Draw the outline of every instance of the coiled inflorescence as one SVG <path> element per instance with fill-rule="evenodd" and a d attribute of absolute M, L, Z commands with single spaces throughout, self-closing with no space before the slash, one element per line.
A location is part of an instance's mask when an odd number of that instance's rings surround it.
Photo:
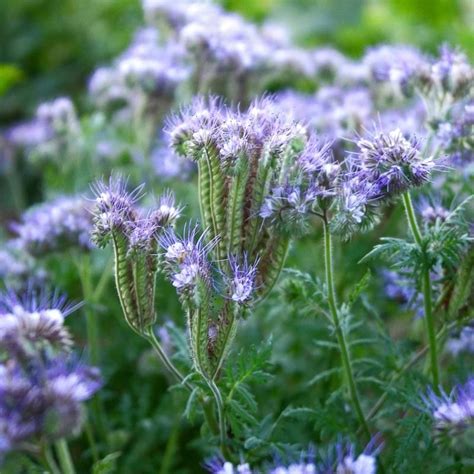
<path fill-rule="evenodd" d="M 146 212 L 136 205 L 142 194 L 142 186 L 131 192 L 127 192 L 127 182 L 119 178 L 110 178 L 108 183 L 100 182 L 93 187 L 96 195 L 93 220 L 92 239 L 98 246 L 103 247 L 112 241 L 115 255 L 115 272 L 117 289 L 124 314 L 127 322 L 135 331 L 142 333 L 154 323 L 156 317 L 154 308 L 155 280 L 158 264 L 157 240 L 164 230 L 173 226 L 180 213 L 180 208 L 176 205 L 172 193 L 165 193 L 158 201 L 155 209 Z"/>
<path fill-rule="evenodd" d="M 82 403 L 91 397 L 101 386 L 101 378 L 98 370 L 79 363 L 68 354 L 72 344 L 70 333 L 64 325 L 64 318 L 78 306 L 67 305 L 63 297 L 49 297 L 44 294 L 30 294 L 25 297 L 19 297 L 13 293 L 0 294 L 0 353 L 3 359 L 0 368 L 0 453 L 21 449 L 37 442 L 51 442 L 63 437 L 71 436 L 80 430 L 83 419 L 83 410 Z"/>

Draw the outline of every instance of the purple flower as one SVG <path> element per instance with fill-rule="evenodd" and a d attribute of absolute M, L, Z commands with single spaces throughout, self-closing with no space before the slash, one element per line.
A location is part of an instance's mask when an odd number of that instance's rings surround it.
<path fill-rule="evenodd" d="M 400 45 L 381 45 L 368 50 L 363 59 L 364 64 L 368 67 L 374 79 L 380 82 L 389 82 L 404 92 L 408 92 L 410 86 L 412 86 L 415 80 L 421 73 L 429 68 L 429 64 L 425 57 L 416 49 L 410 46 Z"/>
<path fill-rule="evenodd" d="M 16 354 L 16 355 L 29 356 L 40 348 L 47 347 L 62 351 L 69 351 L 72 345 L 72 339 L 68 329 L 64 325 L 65 318 L 76 309 L 78 305 L 69 304 L 63 296 L 49 295 L 44 292 L 37 292 L 29 289 L 24 296 L 20 297 L 17 293 L 10 291 L 0 295 L 0 348 Z"/>
<path fill-rule="evenodd" d="M 448 340 L 446 344 L 446 350 L 450 353 L 455 357 L 461 353 L 466 352 L 470 354 L 474 354 L 474 322 L 472 321 L 463 328 L 457 336 L 451 336 Z"/>
<path fill-rule="evenodd" d="M 369 138 L 362 138 L 357 141 L 359 151 L 360 167 L 368 172 L 367 177 L 379 187 L 380 191 L 387 195 L 402 193 L 412 187 L 420 186 L 429 180 L 430 176 L 436 165 L 432 158 L 423 156 L 419 149 L 419 142 L 415 137 L 405 138 L 398 128 L 387 133 L 376 131 Z"/>
<path fill-rule="evenodd" d="M 21 242 L 17 239 L 11 239 L 3 244 L 3 249 L 0 250 L 0 277 L 4 282 L 5 286 L 11 288 L 18 290 L 25 287 L 29 284 L 34 286 L 41 285 L 47 278 L 47 273 L 33 257 L 26 251 Z"/>
<path fill-rule="evenodd" d="M 448 45 L 443 45 L 440 49 L 440 57 L 431 67 L 431 73 L 430 78 L 434 85 L 443 92 L 450 93 L 454 99 L 462 98 L 471 86 L 474 79 L 474 70 L 469 63 L 466 55 L 459 50 L 450 48 Z"/>
<path fill-rule="evenodd" d="M 251 265 L 249 264 L 246 254 L 241 261 L 234 256 L 230 256 L 229 259 L 230 274 L 227 278 L 227 282 L 230 299 L 239 304 L 245 304 L 251 301 L 254 295 L 257 273 L 258 261 Z"/>
<path fill-rule="evenodd" d="M 48 360 L 46 364 L 33 363 L 24 368 L 14 361 L 0 365 L 0 436 L 8 450 L 21 448 L 22 443 L 33 443 L 40 438 L 52 441 L 75 434 L 80 430 L 84 418 L 82 403 L 90 398 L 100 387 L 102 383 L 97 369 L 71 362 L 61 358 Z"/>
<path fill-rule="evenodd" d="M 135 203 L 139 200 L 142 194 L 143 186 L 139 186 L 129 193 L 127 190 L 127 181 L 120 177 L 115 177 L 111 176 L 107 185 L 104 181 L 99 181 L 93 185 L 92 189 L 96 197 L 93 211 L 93 220 L 92 239 L 98 246 L 104 247 L 114 231 L 127 232 L 138 219 L 138 213 L 135 207 Z"/>
<path fill-rule="evenodd" d="M 197 226 L 193 227 L 189 226 L 185 228 L 183 237 L 178 237 L 174 231 L 170 229 L 160 236 L 159 243 L 163 249 L 166 264 L 165 269 L 172 283 L 180 294 L 187 296 L 192 295 L 198 284 L 202 282 L 208 287 L 211 283 L 211 269 L 209 261 L 209 254 L 218 241 L 215 240 L 205 243 L 206 235 L 205 231 L 196 241 L 198 230 Z"/>
<path fill-rule="evenodd" d="M 86 249 L 90 248 L 89 234 L 92 227 L 92 220 L 88 202 L 82 198 L 74 197 L 61 197 L 52 201 L 35 206 L 23 214 L 21 222 L 12 224 L 12 228 L 18 236 L 18 241 L 24 249 L 33 255 L 42 255 L 52 252 L 63 251 L 75 247 Z"/>
<path fill-rule="evenodd" d="M 431 388 L 428 392 L 423 398 L 424 402 L 431 413 L 436 429 L 440 431 L 455 429 L 460 431 L 474 425 L 474 378 L 470 378 L 464 385 L 459 385 L 448 395 L 441 389 L 441 395 L 437 395 Z"/>

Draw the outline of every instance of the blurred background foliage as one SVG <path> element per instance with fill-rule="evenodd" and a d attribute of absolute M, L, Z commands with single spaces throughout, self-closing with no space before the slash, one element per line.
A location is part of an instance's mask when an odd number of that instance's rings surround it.
<path fill-rule="evenodd" d="M 143 24 L 141 6 L 139 0 L 2 0 L 0 22 L 0 124 L 4 124 L 29 116 L 38 102 L 62 95 L 71 95 L 78 101 L 83 95 L 87 78 L 97 65 L 108 62 L 126 47 L 136 29 Z M 429 52 L 434 52 L 440 43 L 446 41 L 460 46 L 474 58 L 474 1 L 470 0 L 223 0 L 224 6 L 257 21 L 268 19 L 288 25 L 297 42 L 306 45 L 332 44 L 351 56 L 359 56 L 367 46 L 381 42 L 397 42 L 414 44 Z"/>

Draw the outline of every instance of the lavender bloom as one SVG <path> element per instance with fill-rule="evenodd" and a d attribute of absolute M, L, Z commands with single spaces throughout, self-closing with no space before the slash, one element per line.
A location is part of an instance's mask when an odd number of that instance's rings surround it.
<path fill-rule="evenodd" d="M 437 200 L 422 199 L 418 206 L 418 211 L 423 221 L 427 225 L 433 225 L 437 222 L 441 222 L 445 221 L 448 217 L 450 213 L 448 209 L 444 208 Z"/>
<path fill-rule="evenodd" d="M 159 45 L 157 30 L 149 28 L 138 32 L 128 49 L 119 59 L 117 65 L 117 71 L 125 84 L 142 89 L 145 93 L 158 95 L 172 98 L 178 85 L 187 78 L 188 72 L 182 63 L 182 52 L 173 44 L 169 44 L 164 48 Z"/>
<path fill-rule="evenodd" d="M 231 463 L 226 461 L 219 458 L 216 458 L 206 462 L 204 466 L 209 473 L 214 474 L 252 474 L 252 471 L 247 463 L 240 464 L 235 466 Z"/>
<path fill-rule="evenodd" d="M 37 108 L 36 115 L 38 120 L 51 126 L 56 132 L 69 131 L 76 131 L 78 128 L 78 121 L 74 105 L 69 97 L 61 97 L 49 102 L 43 103 Z"/>
<path fill-rule="evenodd" d="M 363 59 L 364 64 L 368 67 L 371 72 L 372 76 L 376 81 L 390 83 L 403 93 L 409 93 L 415 81 L 420 73 L 429 69 L 429 63 L 418 50 L 412 47 L 403 45 L 382 45 L 368 50 Z"/>
<path fill-rule="evenodd" d="M 82 403 L 91 397 L 100 387 L 102 383 L 98 369 L 79 364 L 67 355 L 72 343 L 71 337 L 64 325 L 64 318 L 77 307 L 66 303 L 65 298 L 47 294 L 31 292 L 22 297 L 12 292 L 0 295 L 0 350 L 4 361 L 0 366 L 0 451 L 21 450 L 26 443 L 30 445 L 41 440 L 49 442 L 76 434 L 81 427 L 83 419 Z"/>
<path fill-rule="evenodd" d="M 92 188 L 96 196 L 95 205 L 93 212 L 93 219 L 92 240 L 100 247 L 105 246 L 114 231 L 126 232 L 130 230 L 134 222 L 137 221 L 138 215 L 135 204 L 141 196 L 143 186 L 138 187 L 131 192 L 127 192 L 127 181 L 119 177 L 110 177 L 108 184 L 103 181 L 97 182 Z"/>
<path fill-rule="evenodd" d="M 192 296 L 201 282 L 206 286 L 211 285 L 211 270 L 208 258 L 210 252 L 217 242 L 213 241 L 205 243 L 206 233 L 202 233 L 200 237 L 196 240 L 198 228 L 186 227 L 182 238 L 178 237 L 172 229 L 166 231 L 159 239 L 159 243 L 163 249 L 166 265 L 165 269 L 173 285 L 182 296 L 187 297 Z"/>
<path fill-rule="evenodd" d="M 23 248 L 33 255 L 43 255 L 49 252 L 63 251 L 72 247 L 76 247 L 85 250 L 90 249 L 89 234 L 92 224 L 88 203 L 84 199 L 76 197 L 60 197 L 54 200 L 34 207 L 23 214 L 21 222 L 12 224 L 12 228 L 18 236 L 18 240 Z"/>
<path fill-rule="evenodd" d="M 440 50 L 440 57 L 431 67 L 431 71 L 430 78 L 434 87 L 441 93 L 450 94 L 454 100 L 461 98 L 468 92 L 474 80 L 474 70 L 469 63 L 465 54 L 458 50 L 452 49 L 447 45 L 443 45 Z"/>
<path fill-rule="evenodd" d="M 16 125 L 7 130 L 5 136 L 8 142 L 12 144 L 13 146 L 25 149 L 31 149 L 40 145 L 52 139 L 54 133 L 50 125 L 39 119 L 34 119 Z"/>
<path fill-rule="evenodd" d="M 474 354 L 474 322 L 470 322 L 472 323 L 464 327 L 457 336 L 453 336 L 449 338 L 446 344 L 446 348 L 449 353 L 456 357 L 461 353 L 465 352 L 470 354 Z"/>
<path fill-rule="evenodd" d="M 47 273 L 29 253 L 25 251 L 20 241 L 16 239 L 11 239 L 3 244 L 3 249 L 0 250 L 0 279 L 2 279 L 6 287 L 18 290 L 24 287 L 28 284 L 34 286 L 39 285 L 47 279 Z"/>
<path fill-rule="evenodd" d="M 280 462 L 278 465 L 262 470 L 254 470 L 248 464 L 244 463 L 235 466 L 231 463 L 218 458 L 207 462 L 205 466 L 210 474 L 250 474 L 254 473 L 279 474 L 376 474 L 376 457 L 382 448 L 378 437 L 374 437 L 361 454 L 356 455 L 355 450 L 353 445 L 339 443 L 335 448 L 329 459 L 316 459 L 313 452 L 303 453 L 300 460 L 286 465 Z"/>
<path fill-rule="evenodd" d="M 442 146 L 449 158 L 451 163 L 458 166 L 468 165 L 474 163 L 474 100 L 466 104 L 460 104 L 451 111 L 451 117 L 449 121 L 445 121 L 440 123 L 437 128 L 437 137 Z"/>
<path fill-rule="evenodd" d="M 440 433 L 448 431 L 455 434 L 459 433 L 473 425 L 474 421 L 474 379 L 470 378 L 464 385 L 459 385 L 448 395 L 442 391 L 440 395 L 436 395 L 431 388 L 423 399 L 431 413 L 436 429 Z"/>
<path fill-rule="evenodd" d="M 187 181 L 194 172 L 195 168 L 191 162 L 176 154 L 166 146 L 162 147 L 158 147 L 153 150 L 151 154 L 151 159 L 155 173 L 161 180 L 166 181 L 174 180 Z"/>
<path fill-rule="evenodd" d="M 387 196 L 404 192 L 412 187 L 420 186 L 429 180 L 431 173 L 435 167 L 435 163 L 431 157 L 423 157 L 419 149 L 419 144 L 416 138 L 405 138 L 398 128 L 388 133 L 382 132 L 375 132 L 371 137 L 366 139 L 362 138 L 358 140 L 357 145 L 360 152 L 359 156 L 361 169 L 368 171 L 367 177 L 375 183 L 383 193 Z"/>
<path fill-rule="evenodd" d="M 239 304 L 245 304 L 251 301 L 254 295 L 256 280 L 258 261 L 252 265 L 249 265 L 248 260 L 246 255 L 244 255 L 243 261 L 239 262 L 237 258 L 233 256 L 229 257 L 230 276 L 227 277 L 227 283 L 230 295 L 230 299 Z"/>
<path fill-rule="evenodd" d="M 52 441 L 75 434 L 80 430 L 83 420 L 83 412 L 82 403 L 91 397 L 101 387 L 101 381 L 97 369 L 70 363 L 61 358 L 48 360 L 45 364 L 32 363 L 27 367 L 21 367 L 14 361 L 0 365 L 0 437 L 4 442 L 6 450 L 22 449 L 23 443 L 33 443 L 41 438 Z"/>

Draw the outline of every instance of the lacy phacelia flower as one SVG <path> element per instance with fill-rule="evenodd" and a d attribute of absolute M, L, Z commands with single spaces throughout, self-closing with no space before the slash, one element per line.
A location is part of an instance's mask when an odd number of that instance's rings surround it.
<path fill-rule="evenodd" d="M 377 81 L 390 83 L 403 92 L 409 92 L 418 77 L 421 73 L 429 68 L 429 63 L 425 57 L 416 49 L 410 46 L 400 45 L 383 45 L 369 49 L 363 58 L 363 62 L 369 69 L 373 78 Z"/>
<path fill-rule="evenodd" d="M 23 443 L 33 443 L 42 439 L 52 441 L 75 434 L 80 430 L 84 418 L 82 403 L 91 397 L 101 387 L 101 379 L 97 369 L 65 361 L 61 356 L 41 362 L 34 359 L 28 366 L 22 366 L 17 362 L 12 360 L 0 365 L 0 438 L 3 451 L 8 451 L 22 448 Z"/>
<path fill-rule="evenodd" d="M 375 132 L 369 139 L 361 138 L 357 143 L 361 168 L 367 172 L 367 178 L 377 185 L 381 193 L 386 196 L 402 193 L 413 187 L 419 186 L 428 181 L 435 166 L 435 163 L 432 158 L 423 156 L 419 148 L 419 144 L 416 138 L 405 138 L 399 128 L 389 132 Z"/>
<path fill-rule="evenodd" d="M 170 278 L 173 285 L 184 298 L 189 298 L 194 296 L 194 292 L 199 290 L 198 286 L 201 282 L 207 289 L 211 283 L 211 270 L 209 262 L 209 254 L 216 242 L 205 243 L 206 236 L 203 232 L 197 240 L 198 227 L 187 227 L 182 238 L 178 237 L 171 229 L 160 237 L 159 242 L 164 251 L 164 255 L 166 263 L 166 271 Z"/>
<path fill-rule="evenodd" d="M 440 48 L 440 57 L 431 67 L 431 71 L 430 78 L 432 82 L 432 86 L 440 92 L 451 95 L 454 100 L 463 98 L 472 86 L 474 79 L 474 70 L 469 63 L 466 55 L 459 50 L 453 49 L 446 45 Z"/>
<path fill-rule="evenodd" d="M 472 323 L 463 328 L 457 336 L 453 336 L 449 338 L 446 344 L 446 350 L 450 353 L 455 357 L 464 352 L 470 354 L 474 354 L 474 322 L 470 322 Z"/>
<path fill-rule="evenodd" d="M 99 181 L 93 186 L 93 190 L 96 196 L 95 205 L 93 209 L 93 219 L 92 240 L 100 247 L 105 246 L 108 241 L 112 236 L 113 232 L 118 231 L 126 233 L 130 231 L 134 222 L 138 219 L 138 212 L 135 207 L 135 204 L 141 196 L 142 186 L 137 188 L 131 192 L 127 192 L 127 181 L 121 178 L 110 177 L 108 184 L 103 181 Z"/>
<path fill-rule="evenodd" d="M 0 250 L 0 279 L 2 279 L 6 287 L 19 290 L 28 286 L 38 286 L 45 282 L 47 275 L 46 271 L 24 248 L 21 242 L 16 239 L 11 239 L 3 244 L 3 249 Z"/>
<path fill-rule="evenodd" d="M 50 252 L 64 251 L 71 248 L 90 249 L 90 243 L 89 234 L 92 227 L 92 221 L 88 202 L 82 198 L 74 197 L 61 197 L 49 202 L 44 203 L 34 207 L 23 214 L 21 222 L 12 224 L 12 228 L 18 236 L 18 240 L 24 249 L 33 255 L 43 255 Z"/>
<path fill-rule="evenodd" d="M 0 352 L 2 359 L 0 366 L 0 451 L 21 450 L 24 445 L 30 445 L 42 441 L 50 442 L 76 434 L 80 430 L 83 419 L 82 403 L 91 397 L 101 386 L 101 378 L 98 370 L 76 362 L 68 354 L 72 344 L 71 336 L 64 324 L 64 318 L 78 306 L 67 305 L 65 298 L 39 293 L 31 292 L 22 297 L 11 292 L 0 295 Z"/>
<path fill-rule="evenodd" d="M 234 465 L 219 458 L 209 461 L 204 465 L 211 474 L 312 474 L 375 474 L 377 470 L 377 465 L 376 456 L 382 448 L 382 444 L 378 443 L 378 437 L 375 437 L 368 445 L 364 452 L 359 455 L 355 454 L 354 446 L 350 444 L 344 445 L 339 443 L 328 458 L 321 459 L 317 458 L 311 451 L 307 453 L 303 453 L 299 461 L 288 464 L 279 463 L 278 465 L 264 469 L 253 469 L 246 463 L 242 462 L 238 465 Z"/>
<path fill-rule="evenodd" d="M 474 100 L 466 104 L 460 104 L 451 111 L 450 120 L 441 122 L 438 126 L 436 131 L 440 144 L 447 155 L 451 163 L 459 167 L 474 163 Z"/>
<path fill-rule="evenodd" d="M 254 294 L 257 269 L 257 265 L 255 264 L 251 266 L 248 262 L 246 256 L 244 255 L 243 261 L 239 262 L 236 257 L 230 256 L 229 259 L 230 275 L 227 279 L 227 285 L 229 289 L 230 298 L 238 304 L 245 304 L 252 300 Z"/>
<path fill-rule="evenodd" d="M 474 378 L 470 378 L 464 385 L 460 385 L 455 388 L 449 396 L 442 391 L 440 395 L 436 395 L 433 390 L 430 390 L 424 400 L 431 413 L 436 429 L 439 433 L 448 432 L 454 434 L 461 433 L 466 429 L 473 426 L 474 422 Z"/>

